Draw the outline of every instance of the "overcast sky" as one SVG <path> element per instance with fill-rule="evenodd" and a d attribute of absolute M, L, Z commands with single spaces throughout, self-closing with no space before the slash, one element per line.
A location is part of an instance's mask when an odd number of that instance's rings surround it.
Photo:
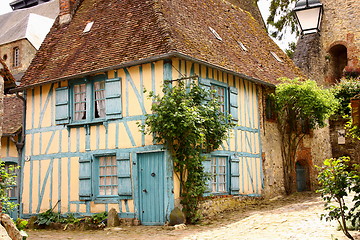
<path fill-rule="evenodd" d="M 12 11 L 12 10 L 9 4 L 11 2 L 15 0 L 0 0 L 0 15 L 8 12 Z"/>
<path fill-rule="evenodd" d="M 270 3 L 270 0 L 260 0 L 258 3 L 259 8 L 266 22 L 267 15 L 268 17 L 268 11 Z M 11 7 L 9 5 L 10 1 L 11 2 L 15 0 L 0 0 L 0 15 L 8 12 L 12 11 Z M 293 36 L 288 36 L 287 39 L 281 41 L 273 40 L 281 47 L 279 48 L 286 49 L 288 46 L 288 42 L 295 41 L 295 37 Z"/>

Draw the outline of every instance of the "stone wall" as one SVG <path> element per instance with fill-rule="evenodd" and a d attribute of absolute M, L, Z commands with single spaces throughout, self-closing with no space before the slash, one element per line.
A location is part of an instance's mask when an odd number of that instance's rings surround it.
<path fill-rule="evenodd" d="M 324 6 L 324 12 L 320 34 L 314 34 L 305 36 L 299 39 L 297 47 L 294 56 L 294 63 L 301 68 L 309 78 L 315 80 L 320 84 L 326 87 L 331 86 L 339 81 L 339 76 L 344 72 L 360 72 L 360 33 L 359 29 L 360 23 L 360 0 L 321 0 Z M 357 143 L 347 137 L 346 144 L 338 144 L 338 130 L 344 129 L 344 121 L 338 119 L 339 121 L 331 120 L 329 129 L 320 130 L 314 134 L 316 139 L 312 145 L 312 151 L 315 165 L 320 165 L 322 159 L 346 155 L 351 156 L 354 160 L 359 161 L 360 157 L 358 153 Z M 331 141 L 332 153 L 323 148 L 323 143 Z M 344 52 L 343 59 L 336 58 L 336 54 L 342 54 Z M 327 132 L 331 133 L 331 139 L 327 137 Z"/>
<path fill-rule="evenodd" d="M 346 135 L 346 131 L 344 129 L 344 125 L 346 124 L 346 120 L 345 119 L 337 118 L 339 119 L 334 119 L 330 120 L 330 124 L 331 128 L 330 134 L 332 147 L 332 155 L 334 158 L 338 158 L 342 156 L 350 156 L 351 159 L 355 162 L 360 163 L 360 141 L 352 138 L 350 137 L 345 137 L 345 142 L 339 141 L 339 131 L 343 131 Z"/>

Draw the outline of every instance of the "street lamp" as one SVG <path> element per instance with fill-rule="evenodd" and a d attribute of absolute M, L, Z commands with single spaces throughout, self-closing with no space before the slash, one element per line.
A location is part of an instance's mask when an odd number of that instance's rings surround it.
<path fill-rule="evenodd" d="M 305 35 L 320 32 L 320 25 L 322 17 L 323 11 L 323 6 L 320 2 L 319 0 L 298 0 L 295 5 L 294 11 L 297 19 L 299 23 L 301 30 L 301 35 Z"/>

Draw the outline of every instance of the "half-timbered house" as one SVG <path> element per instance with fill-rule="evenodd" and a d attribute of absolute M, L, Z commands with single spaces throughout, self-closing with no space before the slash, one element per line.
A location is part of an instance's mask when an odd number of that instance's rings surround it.
<path fill-rule="evenodd" d="M 137 218 L 144 224 L 162 224 L 166 222 L 171 211 L 179 202 L 179 181 L 173 173 L 173 164 L 169 155 L 162 145 L 154 144 L 152 137 L 141 133 L 136 123 L 145 121 L 145 114 L 150 112 L 152 102 L 144 92 L 144 88 L 160 94 L 164 81 L 192 77 L 205 87 L 212 87 L 221 95 L 225 111 L 231 113 L 237 125 L 219 150 L 214 151 L 204 164 L 206 169 L 213 173 L 209 195 L 262 195 L 264 187 L 263 154 L 271 150 L 272 146 L 263 149 L 263 90 L 275 86 L 279 77 L 295 77 L 300 74 L 291 61 L 268 36 L 264 28 L 249 13 L 224 0 L 171 0 L 120 0 L 85 0 L 81 1 L 61 0 L 59 16 L 17 89 L 24 92 L 26 103 L 25 129 L 26 141 L 23 157 L 21 196 L 21 212 L 25 217 L 53 208 L 60 212 L 87 215 L 115 208 L 121 218 Z"/>

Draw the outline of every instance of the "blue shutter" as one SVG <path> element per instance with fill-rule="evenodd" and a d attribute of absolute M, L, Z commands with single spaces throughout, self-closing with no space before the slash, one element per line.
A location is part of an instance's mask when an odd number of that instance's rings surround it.
<path fill-rule="evenodd" d="M 130 154 L 128 153 L 123 153 L 121 154 L 117 154 L 116 159 L 117 157 L 117 168 L 118 174 L 117 172 L 118 178 L 118 192 L 119 196 L 124 197 L 131 198 L 132 194 L 131 174 L 130 161 Z"/>
<path fill-rule="evenodd" d="M 55 120 L 56 124 L 68 124 L 69 122 L 69 88 L 67 87 L 56 88 L 56 100 L 55 109 L 56 107 Z"/>
<path fill-rule="evenodd" d="M 236 195 L 239 194 L 239 158 L 236 156 L 231 156 L 230 159 L 230 167 L 231 177 L 230 181 L 231 183 L 230 188 L 230 192 L 232 195 Z"/>
<path fill-rule="evenodd" d="M 208 174 L 209 178 L 206 183 L 207 187 L 205 191 L 205 195 L 207 192 L 207 194 L 211 192 L 212 191 L 211 184 L 211 158 L 209 157 L 207 157 L 207 159 L 203 161 L 204 172 L 207 174 Z"/>
<path fill-rule="evenodd" d="M 122 97 L 121 78 L 116 78 L 112 79 L 106 79 L 105 82 L 106 105 L 106 118 L 109 119 L 117 119 L 122 118 Z"/>
<path fill-rule="evenodd" d="M 91 200 L 93 196 L 92 189 L 92 160 L 91 156 L 84 156 L 79 159 L 79 199 L 82 200 Z"/>
<path fill-rule="evenodd" d="M 229 111 L 232 117 L 232 120 L 236 122 L 238 121 L 238 89 L 234 87 L 229 87 L 229 99 L 230 107 Z"/>

